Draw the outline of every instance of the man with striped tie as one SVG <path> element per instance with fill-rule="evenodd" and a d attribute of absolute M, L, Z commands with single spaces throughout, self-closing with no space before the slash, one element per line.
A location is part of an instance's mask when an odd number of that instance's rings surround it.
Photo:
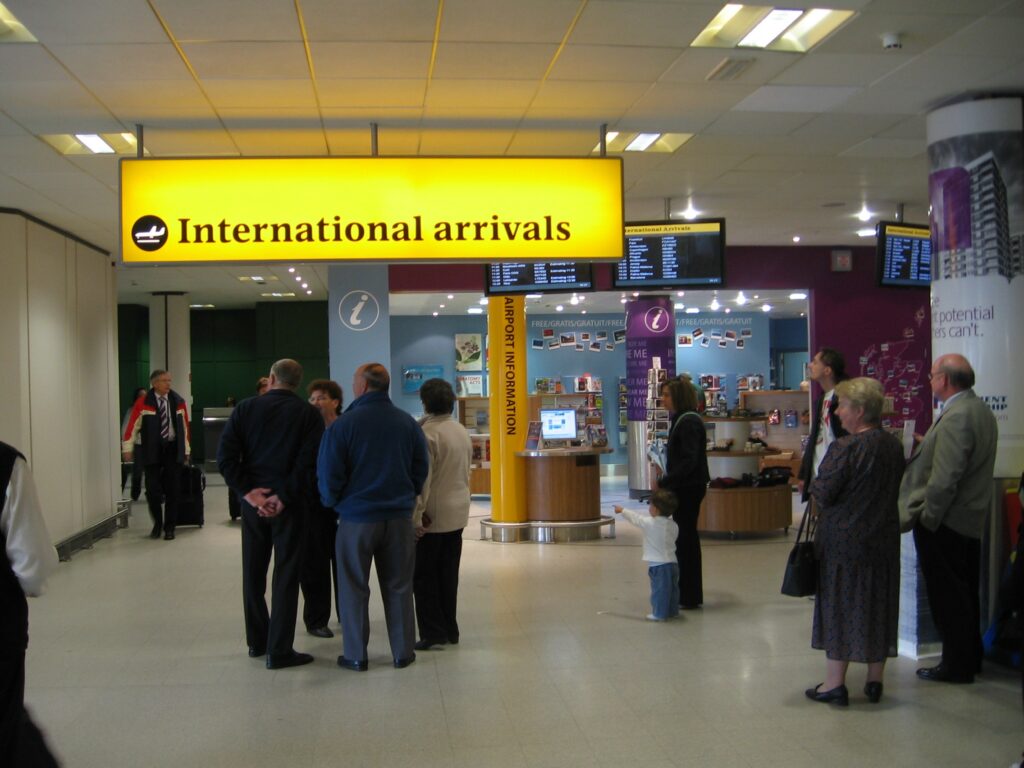
<path fill-rule="evenodd" d="M 151 389 L 136 401 L 122 437 L 122 449 L 126 457 L 131 455 L 136 435 L 141 436 L 136 457 L 144 464 L 146 497 L 154 525 L 149 537 L 158 539 L 162 532 L 165 540 L 174 540 L 178 505 L 181 489 L 181 467 L 190 460 L 190 428 L 186 404 L 181 396 L 171 389 L 171 374 L 157 368 L 150 376 Z"/>

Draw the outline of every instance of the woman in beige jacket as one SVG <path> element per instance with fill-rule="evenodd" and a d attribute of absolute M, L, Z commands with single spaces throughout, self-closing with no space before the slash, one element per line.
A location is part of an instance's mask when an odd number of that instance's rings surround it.
<path fill-rule="evenodd" d="M 429 650 L 459 642 L 459 629 L 456 617 L 458 580 L 462 546 L 462 533 L 468 521 L 470 502 L 469 479 L 472 448 L 468 431 L 451 415 L 456 400 L 451 386 L 446 380 L 434 378 L 423 383 L 419 393 L 426 413 L 420 424 L 427 440 L 430 463 L 429 473 L 413 517 L 417 538 L 416 561 L 413 584 L 416 616 L 420 640 L 415 646 L 416 650 Z"/>

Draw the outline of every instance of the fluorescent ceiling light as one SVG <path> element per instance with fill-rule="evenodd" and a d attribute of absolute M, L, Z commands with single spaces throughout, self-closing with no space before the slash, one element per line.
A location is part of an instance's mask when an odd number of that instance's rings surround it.
<path fill-rule="evenodd" d="M 25 42 L 34 43 L 38 41 L 13 14 L 0 2 L 0 43 L 23 43 Z"/>
<path fill-rule="evenodd" d="M 871 237 L 876 234 L 876 230 L 873 228 L 863 228 L 856 231 L 856 234 L 860 237 Z"/>
<path fill-rule="evenodd" d="M 112 154 L 116 151 L 106 141 L 97 134 L 75 134 L 75 138 L 88 149 L 95 154 Z"/>
<path fill-rule="evenodd" d="M 790 9 L 777 9 L 771 6 L 728 4 L 722 10 L 692 42 L 691 47 L 735 48 L 740 46 L 765 48 L 772 51 L 807 52 L 824 40 L 855 15 L 855 11 L 812 8 L 805 11 Z"/>
<path fill-rule="evenodd" d="M 709 306 L 710 310 L 717 311 L 721 306 L 717 298 L 718 297 L 714 297 Z"/>
<path fill-rule="evenodd" d="M 478 303 L 484 306 L 488 305 L 489 301 L 488 297 L 485 296 L 480 298 Z M 539 294 L 528 294 L 526 298 L 530 298 L 530 296 L 539 297 Z"/>
<path fill-rule="evenodd" d="M 662 135 L 658 133 L 640 133 L 626 146 L 625 151 L 641 152 L 646 150 Z"/>
<path fill-rule="evenodd" d="M 875 214 L 869 210 L 865 204 L 863 204 L 861 209 L 856 215 L 859 220 L 863 222 L 869 221 Z"/>
<path fill-rule="evenodd" d="M 802 292 L 796 292 L 789 294 L 789 299 L 794 301 L 803 300 L 807 299 L 807 294 Z"/>
<path fill-rule="evenodd" d="M 204 309 L 215 308 L 215 304 L 189 304 L 190 309 Z"/>
<path fill-rule="evenodd" d="M 681 303 L 675 303 L 674 306 L 674 310 L 680 311 L 685 309 L 685 304 Z"/>
<path fill-rule="evenodd" d="M 691 307 L 693 306 L 686 308 L 685 313 L 690 314 L 696 314 L 700 311 L 698 307 Z"/>
<path fill-rule="evenodd" d="M 737 44 L 741 47 L 747 47 L 766 48 L 803 14 L 803 10 L 787 10 L 773 9 Z"/>
<path fill-rule="evenodd" d="M 529 300 L 538 300 L 542 298 L 542 294 L 526 294 L 525 298 Z M 485 297 L 480 300 L 480 304 L 487 304 L 487 298 Z"/>
<path fill-rule="evenodd" d="M 738 305 L 742 306 L 746 304 L 749 300 L 741 290 L 737 295 L 735 301 Z"/>
<path fill-rule="evenodd" d="M 478 315 L 483 314 L 483 308 L 478 306 L 472 306 L 467 309 L 467 313 L 473 315 Z"/>

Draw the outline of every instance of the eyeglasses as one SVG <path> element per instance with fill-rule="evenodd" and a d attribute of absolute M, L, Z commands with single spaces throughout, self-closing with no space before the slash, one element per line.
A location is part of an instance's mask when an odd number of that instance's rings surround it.
<path fill-rule="evenodd" d="M 929 381 L 933 380 L 936 376 L 944 375 L 945 372 L 941 371 L 937 372 L 929 372 L 928 377 Z"/>

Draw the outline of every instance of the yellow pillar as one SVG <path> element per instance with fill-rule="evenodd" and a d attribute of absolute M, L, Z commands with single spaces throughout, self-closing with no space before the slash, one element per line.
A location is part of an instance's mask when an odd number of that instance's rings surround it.
<path fill-rule="evenodd" d="M 526 522 L 525 483 L 524 460 L 514 454 L 524 449 L 529 423 L 526 353 L 525 299 L 521 296 L 494 296 L 488 304 L 489 366 L 492 520 L 497 523 Z"/>

